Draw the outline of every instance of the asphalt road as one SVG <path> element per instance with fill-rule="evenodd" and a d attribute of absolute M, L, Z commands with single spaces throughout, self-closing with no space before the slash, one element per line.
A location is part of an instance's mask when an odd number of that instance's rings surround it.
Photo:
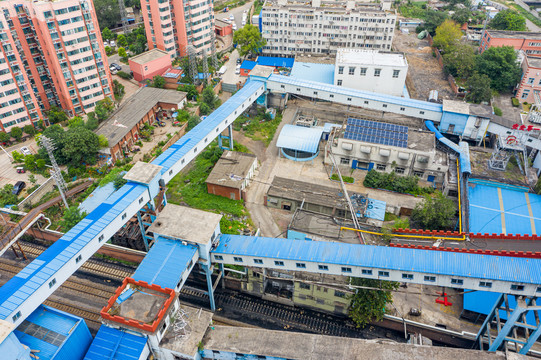
<path fill-rule="evenodd" d="M 222 20 L 227 19 L 228 21 L 231 15 L 235 16 L 234 17 L 234 20 L 237 26 L 237 29 L 240 29 L 242 26 L 242 15 L 245 9 L 247 12 L 247 18 L 246 22 L 249 23 L 249 15 L 250 7 L 252 6 L 253 2 L 254 1 L 250 1 L 245 4 L 245 5 L 238 7 L 232 9 L 226 13 L 221 12 L 215 14 L 215 18 Z"/>

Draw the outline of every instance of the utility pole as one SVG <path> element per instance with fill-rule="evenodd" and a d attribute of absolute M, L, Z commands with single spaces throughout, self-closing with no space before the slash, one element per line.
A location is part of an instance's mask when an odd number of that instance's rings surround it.
<path fill-rule="evenodd" d="M 124 0 L 118 0 L 118 5 L 120 10 L 120 14 L 122 23 L 123 33 L 126 34 L 127 34 L 128 30 L 128 25 L 127 12 L 126 12 Z"/>
<path fill-rule="evenodd" d="M 53 152 L 55 148 L 54 144 L 51 139 L 50 139 L 45 136 L 40 136 L 40 146 L 46 150 L 48 154 L 53 168 L 52 173 L 53 178 L 54 178 L 66 208 L 67 210 L 69 207 L 67 200 L 65 196 L 65 192 L 67 191 L 67 186 L 63 178 L 59 167 L 55 159 Z"/>

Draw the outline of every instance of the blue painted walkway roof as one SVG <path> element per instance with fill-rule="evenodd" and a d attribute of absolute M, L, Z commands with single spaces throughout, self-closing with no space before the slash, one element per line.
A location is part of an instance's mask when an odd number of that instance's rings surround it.
<path fill-rule="evenodd" d="M 127 206 L 143 195 L 146 187 L 129 182 L 117 191 L 39 256 L 0 288 L 0 318 L 5 319 L 35 291 L 46 282 L 67 262 L 73 260 L 79 251 L 95 237 L 119 215 L 126 210 Z"/>
<path fill-rule="evenodd" d="M 257 64 L 260 65 L 266 66 L 281 67 L 286 67 L 291 68 L 294 64 L 294 58 L 274 57 L 262 56 L 258 56 L 257 60 Z"/>
<path fill-rule="evenodd" d="M 219 254 L 241 255 L 258 257 L 355 266 L 363 266 L 379 269 L 385 269 L 433 274 L 456 275 L 456 276 L 526 283 L 541 284 L 541 260 L 537 259 L 507 257 L 435 251 L 342 243 L 284 239 L 234 235 L 221 235 L 219 244 L 213 252 Z"/>
<path fill-rule="evenodd" d="M 133 275 L 132 278 L 138 281 L 144 281 L 150 284 L 155 284 L 165 288 L 175 289 L 184 272 L 197 251 L 197 247 L 189 244 L 183 245 L 181 241 L 167 239 L 159 237 L 147 254 Z"/>
<path fill-rule="evenodd" d="M 289 124 L 283 125 L 283 127 L 278 138 L 276 146 L 279 148 L 283 148 L 312 153 L 317 153 L 323 130 L 322 128 L 310 128 Z"/>
<path fill-rule="evenodd" d="M 237 109 L 241 104 L 252 96 L 260 89 L 264 87 L 264 83 L 250 80 L 238 91 L 229 99 L 209 115 L 206 119 L 201 122 L 176 142 L 151 163 L 163 167 L 162 174 L 168 172 L 171 167 L 191 150 L 203 139 L 208 136 L 219 135 L 213 131 L 223 120 Z"/>
<path fill-rule="evenodd" d="M 335 68 L 334 64 L 321 64 L 317 63 L 295 62 L 292 68 L 290 76 L 294 78 L 327 84 L 334 85 L 334 72 Z"/>
<path fill-rule="evenodd" d="M 119 330 L 108 327 L 102 324 L 85 356 L 84 360 L 138 360 L 140 357 L 145 347 L 147 342 L 146 338 L 142 336 L 138 336 Z"/>
<path fill-rule="evenodd" d="M 90 213 L 96 208 L 112 194 L 115 190 L 113 181 L 97 188 L 78 206 L 82 213 L 83 212 Z"/>

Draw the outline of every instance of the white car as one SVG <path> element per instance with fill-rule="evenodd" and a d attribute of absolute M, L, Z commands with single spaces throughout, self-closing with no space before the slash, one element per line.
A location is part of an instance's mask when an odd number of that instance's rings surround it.
<path fill-rule="evenodd" d="M 24 146 L 20 148 L 21 153 L 26 156 L 28 155 L 32 155 L 32 153 L 28 147 Z"/>
<path fill-rule="evenodd" d="M 233 23 L 232 28 L 234 31 L 237 30 L 237 26 L 236 23 Z"/>
<path fill-rule="evenodd" d="M 108 41 L 104 41 L 104 43 L 103 41 L 104 47 L 109 46 L 109 45 Z"/>
<path fill-rule="evenodd" d="M 116 46 L 115 41 L 111 40 L 110 42 L 110 46 L 113 47 L 115 47 Z"/>
<path fill-rule="evenodd" d="M 234 21 L 234 16 L 232 13 L 229 18 L 231 20 L 229 21 Z"/>
<path fill-rule="evenodd" d="M 240 67 L 239 67 L 235 70 L 235 74 L 238 75 L 240 74 Z"/>
<path fill-rule="evenodd" d="M 242 20 L 242 26 L 245 26 L 246 24 L 246 20 Z"/>

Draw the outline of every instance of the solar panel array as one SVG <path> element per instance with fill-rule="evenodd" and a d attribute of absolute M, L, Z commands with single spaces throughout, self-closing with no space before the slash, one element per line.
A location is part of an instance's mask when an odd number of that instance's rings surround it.
<path fill-rule="evenodd" d="M 354 140 L 379 144 L 406 148 L 408 143 L 408 127 L 399 125 L 378 122 L 361 119 L 348 118 L 344 138 Z"/>

